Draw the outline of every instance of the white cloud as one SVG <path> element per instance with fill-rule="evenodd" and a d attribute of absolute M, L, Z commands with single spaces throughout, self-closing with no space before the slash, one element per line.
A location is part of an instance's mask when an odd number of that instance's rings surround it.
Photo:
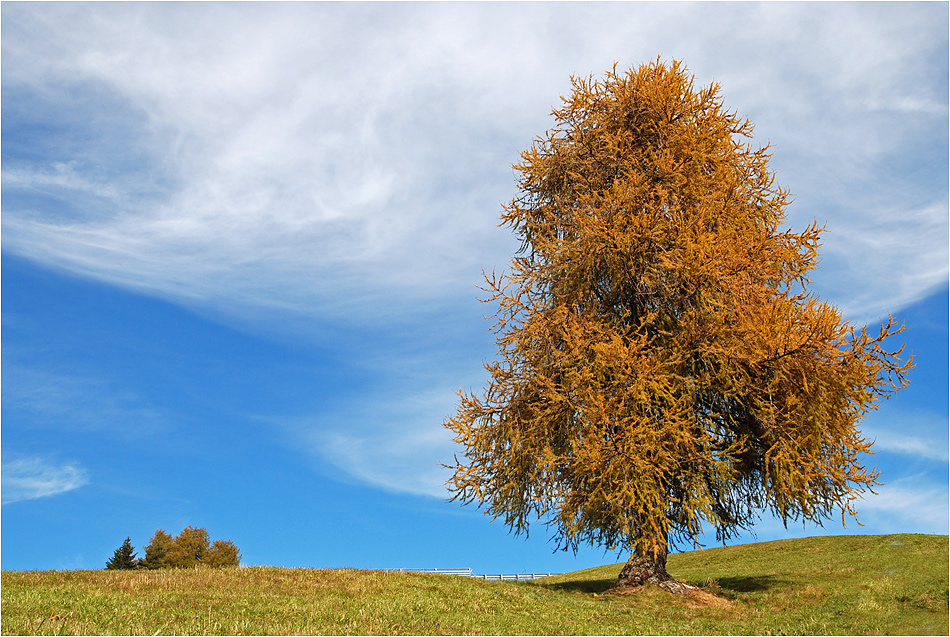
<path fill-rule="evenodd" d="M 945 440 L 943 443 L 913 436 L 896 436 L 888 432 L 878 435 L 875 446 L 877 451 L 886 451 L 928 459 L 945 461 L 950 460 L 950 456 Z"/>
<path fill-rule="evenodd" d="M 65 192 L 72 194 L 80 193 L 90 195 L 98 199 L 118 199 L 121 195 L 119 189 L 108 183 L 96 183 L 83 174 L 75 165 L 58 162 L 54 162 L 49 165 L 33 171 L 14 168 L 3 170 L 3 180 L 6 187 L 42 192 L 46 191 Z"/>
<path fill-rule="evenodd" d="M 364 435 L 350 435 L 336 431 L 320 431 L 312 442 L 314 450 L 325 460 L 345 475 L 371 485 L 390 491 L 445 499 L 451 495 L 444 484 L 451 476 L 451 472 L 432 460 L 442 455 L 447 465 L 451 459 L 451 454 L 445 454 L 446 448 L 451 449 L 451 440 L 444 430 L 437 424 L 421 431 L 410 431 L 389 427 L 381 427 L 367 436 L 361 426 L 356 429 Z"/>
<path fill-rule="evenodd" d="M 915 533 L 947 534 L 950 523 L 950 494 L 946 484 L 933 483 L 926 475 L 907 476 L 874 488 L 876 493 L 864 492 L 852 504 L 857 513 L 857 519 L 846 514 L 843 525 L 840 511 L 834 511 L 829 518 L 822 520 L 822 524 L 790 520 L 787 524 L 774 515 L 766 514 L 754 524 L 751 530 L 742 532 L 727 544 L 734 544 L 800 537 L 872 533 L 876 534 Z M 715 534 L 707 530 L 704 546 L 715 546 Z"/>
<path fill-rule="evenodd" d="M 874 440 L 873 452 L 889 452 L 931 460 L 946 461 L 950 460 L 950 449 L 946 435 L 950 427 L 946 417 L 941 418 L 927 414 L 909 414 L 890 418 L 891 422 L 887 426 L 861 427 L 864 437 Z"/>
<path fill-rule="evenodd" d="M 861 211 L 843 211 L 839 217 L 829 220 L 822 250 L 823 267 L 816 272 L 815 278 L 820 284 L 823 294 L 838 305 L 846 317 L 860 323 L 872 322 L 906 307 L 946 285 L 950 271 L 950 210 L 946 199 L 919 205 L 892 206 L 884 209 L 870 201 L 870 197 L 860 197 Z"/>
<path fill-rule="evenodd" d="M 282 423 L 307 450 L 326 465 L 352 479 L 391 491 L 446 499 L 450 495 L 445 484 L 453 473 L 441 464 L 451 465 L 456 448 L 450 432 L 440 424 L 453 413 L 456 396 L 451 388 L 424 390 L 402 387 L 399 391 L 404 397 L 375 400 L 370 403 L 343 407 L 339 412 L 318 417 L 286 421 Z"/>
<path fill-rule="evenodd" d="M 5 413 L 18 412 L 29 414 L 29 421 L 34 428 L 52 428 L 77 431 L 106 431 L 124 438 L 134 440 L 161 430 L 166 426 L 163 416 L 140 395 L 135 392 L 117 387 L 112 383 L 90 376 L 83 376 L 77 371 L 46 370 L 14 362 L 8 357 L 3 363 L 2 399 Z"/>
<path fill-rule="evenodd" d="M 55 495 L 76 489 L 88 483 L 85 470 L 75 464 L 64 464 L 37 457 L 23 457 L 10 460 L 2 460 L 2 502 L 5 504 Z"/>
<path fill-rule="evenodd" d="M 516 193 L 510 163 L 552 123 L 547 114 L 569 90 L 569 74 L 598 76 L 616 61 L 622 67 L 662 57 L 684 59 L 701 83 L 720 81 L 726 105 L 757 122 L 757 143 L 773 142 L 778 180 L 797 196 L 788 221 L 798 229 L 815 219 L 828 225 L 823 267 L 814 275 L 820 292 L 854 319 L 866 321 L 920 299 L 948 279 L 946 4 L 537 3 L 533 4 L 13 4 L 3 5 L 3 79 L 6 114 L 30 112 L 43 123 L 70 112 L 72 126 L 39 140 L 48 157 L 18 155 L 16 138 L 5 125 L 3 249 L 71 271 L 216 312 L 225 318 L 288 313 L 377 326 L 440 310 L 474 294 L 481 269 L 503 268 L 516 244 L 508 232 L 496 227 L 500 205 Z M 448 414 L 422 411 L 357 413 L 344 425 L 321 422 L 323 436 L 313 448 L 362 480 L 417 493 L 433 493 L 442 476 L 430 468 L 445 440 L 431 428 Z"/>
<path fill-rule="evenodd" d="M 68 81 L 69 91 L 102 90 L 145 122 L 153 170 L 162 172 L 170 187 L 142 198 L 134 182 L 101 183 L 101 175 L 72 162 L 67 170 L 5 164 L 4 187 L 9 193 L 37 191 L 55 181 L 62 192 L 98 193 L 97 200 L 66 221 L 7 199 L 4 217 L 4 248 L 89 275 L 187 302 L 292 308 L 346 316 L 370 299 L 436 300 L 475 281 L 479 268 L 503 265 L 514 243 L 495 226 L 500 203 L 515 193 L 509 163 L 551 122 L 545 117 L 572 73 L 600 75 L 615 59 L 626 65 L 656 56 L 684 57 L 703 82 L 721 79 L 727 103 L 760 120 L 760 134 L 773 141 L 784 171 L 779 175 L 809 206 L 793 208 L 793 223 L 829 220 L 828 250 L 838 274 L 818 278 L 853 316 L 863 316 L 912 302 L 947 278 L 946 184 L 931 193 L 931 201 L 867 214 L 866 199 L 847 200 L 877 182 L 874 171 L 889 169 L 909 126 L 945 126 L 945 78 L 917 67 L 946 36 L 924 27 L 934 10 L 809 6 L 637 5 L 446 6 L 438 5 L 379 7 L 304 5 L 217 5 L 6 8 L 4 86 L 15 93 L 29 88 L 56 102 L 58 85 Z M 122 161 L 111 144 L 97 159 L 115 170 Z M 870 271 L 863 256 L 872 245 L 877 259 Z M 845 192 L 824 188 L 834 180 Z"/>
<path fill-rule="evenodd" d="M 865 494 L 862 501 L 858 501 L 859 518 L 864 524 L 872 525 L 882 533 L 893 532 L 917 532 L 946 534 L 950 525 L 950 494 L 946 485 L 938 486 L 928 483 L 921 477 L 907 477 L 889 484 L 877 488 L 878 494 Z"/>
<path fill-rule="evenodd" d="M 871 412 L 862 422 L 859 427 L 864 438 L 875 441 L 871 451 L 894 453 L 926 460 L 947 461 L 950 457 L 950 424 L 946 413 L 941 414 L 919 408 L 904 408 L 886 402 L 879 411 Z"/>

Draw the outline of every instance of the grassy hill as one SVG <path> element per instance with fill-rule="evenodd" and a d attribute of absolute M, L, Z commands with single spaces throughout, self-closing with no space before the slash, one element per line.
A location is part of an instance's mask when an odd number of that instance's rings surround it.
<path fill-rule="evenodd" d="M 609 590 L 622 565 L 606 566 L 525 583 L 482 581 L 443 575 L 347 570 L 290 569 L 263 567 L 220 570 L 134 571 L 3 572 L 0 578 L 0 632 L 6 634 L 652 634 L 948 634 L 948 536 L 893 535 L 824 537 L 777 541 L 671 555 L 668 570 L 676 577 L 704 588 L 701 595 L 680 598 L 652 588 L 623 595 Z"/>

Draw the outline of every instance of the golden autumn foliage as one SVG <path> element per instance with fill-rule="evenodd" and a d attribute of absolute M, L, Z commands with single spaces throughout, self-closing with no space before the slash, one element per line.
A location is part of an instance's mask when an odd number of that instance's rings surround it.
<path fill-rule="evenodd" d="M 481 395 L 462 393 L 457 414 L 445 423 L 466 452 L 449 483 L 455 499 L 483 505 L 517 532 L 527 532 L 531 519 L 545 519 L 565 549 L 588 543 L 665 557 L 668 543 L 695 540 L 706 523 L 724 540 L 769 509 L 784 520 L 820 521 L 837 512 L 854 515 L 853 499 L 876 483 L 877 472 L 862 465 L 871 446 L 856 424 L 885 397 L 904 386 L 911 363 L 883 346 L 886 338 L 904 330 L 892 319 L 873 334 L 847 323 L 836 308 L 809 292 L 809 272 L 817 266 L 821 229 L 815 223 L 798 233 L 783 228 L 789 192 L 776 185 L 768 166 L 770 150 L 750 147 L 753 124 L 724 109 L 717 84 L 698 89 L 682 64 L 656 61 L 619 75 L 615 69 L 602 80 L 573 79 L 573 93 L 553 115 L 557 125 L 521 155 L 519 194 L 505 209 L 501 219 L 523 242 L 506 276 L 486 276 L 489 300 L 497 305 L 494 327 L 500 359 L 485 365 L 491 378 Z"/>
<path fill-rule="evenodd" d="M 230 540 L 216 540 L 211 544 L 208 531 L 204 528 L 187 526 L 175 538 L 162 529 L 157 530 L 145 549 L 146 557 L 142 566 L 149 569 L 168 568 L 192 568 L 196 566 L 206 566 L 215 568 L 239 566 L 241 557 L 238 547 Z"/>

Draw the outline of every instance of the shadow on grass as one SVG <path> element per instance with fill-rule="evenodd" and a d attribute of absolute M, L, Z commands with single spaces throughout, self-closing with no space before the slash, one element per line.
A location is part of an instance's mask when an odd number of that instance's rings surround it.
<path fill-rule="evenodd" d="M 765 591 L 786 582 L 773 576 L 767 575 L 762 576 L 746 577 L 726 577 L 718 579 L 718 584 L 721 589 L 737 593 L 756 592 Z"/>
<path fill-rule="evenodd" d="M 771 574 L 762 576 L 740 577 L 726 577 L 718 579 L 715 584 L 718 588 L 730 593 L 739 593 L 762 592 L 789 583 Z M 536 584 L 551 590 L 574 593 L 602 593 L 614 588 L 617 584 L 616 577 L 600 579 L 582 579 L 552 583 L 540 583 Z M 704 587 L 704 583 L 694 582 L 689 583 L 700 588 Z"/>
<path fill-rule="evenodd" d="M 614 587 L 617 582 L 617 578 L 608 578 L 610 579 L 587 580 L 579 580 L 548 584 L 540 584 L 546 588 L 557 591 L 579 593 L 602 593 Z"/>

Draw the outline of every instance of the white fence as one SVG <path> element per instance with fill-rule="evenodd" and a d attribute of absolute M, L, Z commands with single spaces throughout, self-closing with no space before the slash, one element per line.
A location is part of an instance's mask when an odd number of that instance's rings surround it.
<path fill-rule="evenodd" d="M 547 577 L 552 575 L 556 575 L 556 573 L 523 573 L 521 574 L 499 574 L 495 575 L 489 574 L 470 575 L 474 578 L 490 581 L 527 581 L 535 579 Z"/>
<path fill-rule="evenodd" d="M 556 575 L 556 573 L 532 573 L 510 574 L 474 574 L 471 568 L 463 569 L 423 569 L 402 568 L 398 569 L 388 569 L 399 572 L 417 572 L 460 576 L 467 577 L 489 581 L 529 581 L 535 579 Z"/>

